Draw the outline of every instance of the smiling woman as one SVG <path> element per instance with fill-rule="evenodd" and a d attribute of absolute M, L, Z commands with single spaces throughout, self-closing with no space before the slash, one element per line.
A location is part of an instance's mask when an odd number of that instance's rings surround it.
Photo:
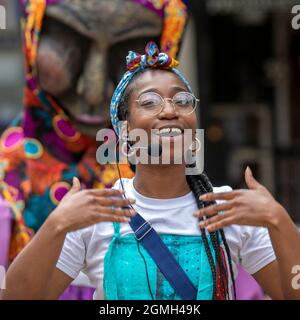
<path fill-rule="evenodd" d="M 118 110 L 118 117 L 123 121 L 123 125 L 127 126 L 128 136 L 124 136 L 122 140 L 131 139 L 137 129 L 143 130 L 146 134 L 147 139 L 146 143 L 150 145 L 152 142 L 159 143 L 162 147 L 162 151 L 166 150 L 166 155 L 170 152 L 170 157 L 168 160 L 174 163 L 175 151 L 175 147 L 180 145 L 179 152 L 182 153 L 181 148 L 187 149 L 193 141 L 188 141 L 187 134 L 188 129 L 192 133 L 189 137 L 195 136 L 197 121 L 194 111 L 197 105 L 197 100 L 191 92 L 191 89 L 187 82 L 183 82 L 175 73 L 158 69 L 152 70 L 142 71 L 136 75 L 130 83 L 125 91 Z M 189 123 L 185 125 L 181 122 L 172 120 L 174 113 Z M 171 121 L 156 122 L 162 116 L 166 117 L 166 121 L 169 117 Z M 164 151 L 161 158 L 166 162 L 165 152 Z M 127 109 L 132 104 L 136 108 Z M 182 158 L 181 153 L 176 156 Z M 153 123 L 148 120 L 153 118 Z"/>
<path fill-rule="evenodd" d="M 209 216 L 220 209 L 225 212 L 221 217 L 227 217 L 229 208 L 241 207 L 241 217 L 250 213 L 254 216 L 276 214 L 281 210 L 279 204 L 260 187 L 248 171 L 246 179 L 250 190 L 231 191 L 230 187 L 213 188 L 206 174 L 186 176 L 184 164 L 136 164 L 136 176 L 132 179 L 122 178 L 117 181 L 112 190 L 80 190 L 79 181 L 75 178 L 71 189 L 47 220 L 31 243 L 15 261 L 7 273 L 7 288 L 3 298 L 57 298 L 67 285 L 83 270 L 96 288 L 94 299 L 234 299 L 234 282 L 238 262 L 255 277 L 270 296 L 279 299 L 300 296 L 289 286 L 291 278 L 286 270 L 293 259 L 292 248 L 278 249 L 278 239 L 277 224 L 271 218 L 268 225 L 269 231 L 265 228 L 226 224 L 223 230 L 219 225 L 205 229 L 206 224 L 212 222 Z M 116 89 L 111 102 L 111 119 L 116 132 L 121 139 L 118 123 L 123 120 L 128 122 L 128 131 L 140 128 L 150 134 L 151 129 L 167 129 L 171 132 L 172 128 L 185 129 L 196 129 L 197 120 L 195 112 L 182 113 L 180 108 L 174 107 L 174 95 L 192 93 L 188 83 L 175 67 L 176 61 L 165 53 L 160 52 L 154 43 L 149 43 L 146 48 L 146 54 L 141 56 L 131 52 L 128 57 L 128 69 Z M 139 103 L 141 95 L 150 90 L 166 100 L 159 113 L 148 113 Z M 162 147 L 166 137 L 161 136 Z M 238 195 L 238 201 L 231 202 Z M 273 248 L 269 234 L 274 244 Z"/>

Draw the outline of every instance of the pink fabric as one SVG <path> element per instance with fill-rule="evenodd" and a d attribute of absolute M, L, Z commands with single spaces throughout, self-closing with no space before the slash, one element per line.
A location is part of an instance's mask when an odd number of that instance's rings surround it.
<path fill-rule="evenodd" d="M 93 300 L 93 296 L 95 289 L 92 288 L 82 287 L 70 285 L 60 297 L 59 300 Z"/>
<path fill-rule="evenodd" d="M 263 290 L 261 288 L 252 276 L 246 272 L 243 268 L 239 266 L 238 269 L 238 276 L 236 280 L 237 301 L 238 300 L 263 300 L 264 296 Z"/>
<path fill-rule="evenodd" d="M 0 193 L 0 266 L 4 266 L 6 270 L 8 267 L 8 256 L 10 240 L 11 228 L 12 219 L 10 209 L 6 201 L 2 197 Z M 94 289 L 90 288 L 71 286 L 69 286 L 65 291 L 60 298 L 60 300 L 92 300 L 93 298 Z"/>
<path fill-rule="evenodd" d="M 11 228 L 12 219 L 10 209 L 7 202 L 3 199 L 1 195 L 0 196 L 0 265 L 5 267 L 6 269 L 8 266 L 8 256 L 10 240 Z"/>

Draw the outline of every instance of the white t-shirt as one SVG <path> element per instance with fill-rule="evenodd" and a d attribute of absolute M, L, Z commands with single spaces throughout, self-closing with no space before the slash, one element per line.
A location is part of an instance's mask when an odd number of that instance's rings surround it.
<path fill-rule="evenodd" d="M 114 233 L 113 222 L 103 222 L 68 234 L 65 240 L 61 254 L 57 263 L 57 268 L 64 272 L 72 278 L 75 279 L 81 271 L 86 274 L 89 279 L 92 286 L 96 288 L 94 299 L 103 299 L 103 290 L 104 258 Z M 171 199 L 157 199 L 145 197 L 136 191 L 133 184 L 133 179 L 128 179 L 122 178 L 123 184 L 127 197 L 136 199 L 136 203 L 133 206 L 145 220 L 149 221 L 158 234 L 201 235 L 198 223 L 198 219 L 191 214 L 197 210 L 197 205 L 194 197 L 191 191 L 183 196 Z M 253 274 L 276 259 L 269 236 L 267 229 L 255 227 L 234 225 L 223 228 L 231 254 L 234 273 L 237 276 L 237 264 L 241 264 L 248 273 Z M 121 223 L 120 232 L 121 236 L 133 232 L 128 223 Z M 224 187 L 214 188 L 214 192 L 224 192 L 232 190 L 229 186 L 222 186 Z M 120 180 L 118 180 L 113 188 L 120 189 Z"/>

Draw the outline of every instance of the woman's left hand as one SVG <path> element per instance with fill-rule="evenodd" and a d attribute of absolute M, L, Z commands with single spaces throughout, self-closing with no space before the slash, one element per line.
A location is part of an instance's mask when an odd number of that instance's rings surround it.
<path fill-rule="evenodd" d="M 245 180 L 249 189 L 234 190 L 229 192 L 215 193 L 207 193 L 199 198 L 204 201 L 227 200 L 224 202 L 211 205 L 195 212 L 193 216 L 200 217 L 207 216 L 206 220 L 201 221 L 200 226 L 201 228 L 205 228 L 210 232 L 233 224 L 244 225 L 268 227 L 276 226 L 276 222 L 280 214 L 286 210 L 275 200 L 271 194 L 265 187 L 255 180 L 249 167 L 246 168 L 245 175 Z"/>

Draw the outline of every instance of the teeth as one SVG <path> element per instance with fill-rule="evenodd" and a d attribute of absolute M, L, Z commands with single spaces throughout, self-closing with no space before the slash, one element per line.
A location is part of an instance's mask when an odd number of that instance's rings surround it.
<path fill-rule="evenodd" d="M 159 130 L 159 135 L 169 135 L 169 134 L 171 131 L 171 129 L 169 128 L 164 128 Z"/>
<path fill-rule="evenodd" d="M 162 136 L 175 136 L 180 135 L 182 134 L 182 130 L 178 128 L 164 128 L 160 129 L 157 133 L 157 135 Z"/>

